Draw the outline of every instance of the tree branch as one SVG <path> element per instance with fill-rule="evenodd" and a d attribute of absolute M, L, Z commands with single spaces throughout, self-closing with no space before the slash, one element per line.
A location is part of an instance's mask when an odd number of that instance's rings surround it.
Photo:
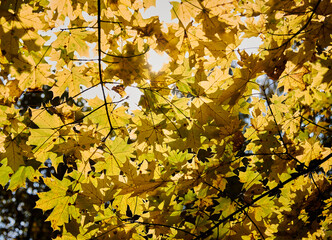
<path fill-rule="evenodd" d="M 283 182 L 281 182 L 275 187 L 254 199 L 251 203 L 248 203 L 223 219 L 221 220 L 215 225 L 206 231 L 205 231 L 195 238 L 193 239 L 204 239 L 212 234 L 212 231 L 219 226 L 225 222 L 232 219 L 234 216 L 248 208 L 261 199 L 269 195 L 273 194 L 279 190 L 285 185 L 301 176 L 309 173 L 313 171 L 322 164 L 328 160 L 332 157 L 332 153 L 328 154 L 324 159 L 316 160 L 312 160 L 310 163 L 308 168 L 296 173 L 291 174 L 291 177 Z"/>

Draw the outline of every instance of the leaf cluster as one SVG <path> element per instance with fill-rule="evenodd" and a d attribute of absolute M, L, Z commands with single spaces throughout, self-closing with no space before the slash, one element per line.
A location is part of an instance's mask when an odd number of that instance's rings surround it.
<path fill-rule="evenodd" d="M 262 0 L 248 1 L 186 0 L 171 2 L 173 23 L 162 23 L 157 15 L 143 19 L 142 12 L 155 5 L 155 0 L 106 0 L 88 1 L 54 0 L 32 1 L 17 0 L 13 1 L 0 1 L 0 109 L 0 184 L 4 190 L 18 193 L 27 187 L 27 182 L 41 185 L 35 207 L 43 211 L 59 239 L 289 239 L 293 236 L 305 239 L 329 239 L 331 235 L 331 117 L 332 87 L 331 80 L 332 4 L 322 0 L 287 1 Z M 158 72 L 153 72 L 147 60 L 151 50 L 169 55 L 170 61 Z M 253 54 L 238 48 L 243 40 L 252 37 L 260 38 L 262 43 Z M 99 88 L 101 97 L 89 98 L 83 97 Z M 133 108 L 134 99 L 139 95 L 139 99 Z"/>

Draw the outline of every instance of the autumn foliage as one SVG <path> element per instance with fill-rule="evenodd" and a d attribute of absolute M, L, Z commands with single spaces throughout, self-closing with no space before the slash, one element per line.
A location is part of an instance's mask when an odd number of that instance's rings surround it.
<path fill-rule="evenodd" d="M 50 0 L 12 1 L 0 0 L 0 34 L 1 38 L 0 69 L 0 185 L 11 192 L 27 187 L 26 181 L 47 185 L 38 195 L 35 207 L 44 211 L 58 239 L 329 239 L 332 235 L 331 135 L 332 71 L 332 3 L 328 0 L 186 0 L 171 2 L 173 23 L 162 23 L 157 16 L 144 19 L 141 13 L 155 4 L 155 0 Z M 158 72 L 153 72 L 147 60 L 150 50 L 168 54 L 170 61 Z M 242 41 L 252 37 L 258 37 L 263 43 L 251 55 L 239 47 Z M 100 87 L 102 98 L 83 99 L 83 94 Z M 133 96 L 128 89 L 136 89 L 141 95 L 135 106 L 131 106 Z"/>

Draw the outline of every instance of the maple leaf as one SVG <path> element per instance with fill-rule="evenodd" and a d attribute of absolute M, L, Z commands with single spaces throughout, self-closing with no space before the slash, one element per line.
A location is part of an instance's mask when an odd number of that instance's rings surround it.
<path fill-rule="evenodd" d="M 165 123 L 164 115 L 160 114 L 159 115 L 153 114 L 150 117 L 142 115 L 137 117 L 135 117 L 134 121 L 137 122 L 137 130 L 138 142 L 144 144 L 152 145 L 156 143 L 162 143 L 164 138 L 165 138 L 165 134 L 163 130 L 163 126 Z"/>
<path fill-rule="evenodd" d="M 38 195 L 40 199 L 36 202 L 36 208 L 41 208 L 45 213 L 45 211 L 53 209 L 46 221 L 50 221 L 53 229 L 59 229 L 59 227 L 69 222 L 69 218 L 75 218 L 79 216 L 78 209 L 74 206 L 77 196 L 76 189 L 69 190 L 68 188 L 73 184 L 69 179 L 64 179 L 61 181 L 55 178 L 49 179 L 51 178 L 46 178 L 44 181 L 50 189 L 50 191 L 46 192 L 39 193 Z"/>
<path fill-rule="evenodd" d="M 19 52 L 23 49 L 31 51 L 39 51 L 42 47 L 45 41 L 37 32 L 39 29 L 43 29 L 47 25 L 42 19 L 43 14 L 39 13 L 33 13 L 33 9 L 30 5 L 26 4 L 22 4 L 22 6 L 15 12 L 11 9 L 1 8 L 1 16 L 0 20 L 1 30 L 0 29 L 1 35 L 1 59 L 0 63 L 4 70 L 5 75 L 11 74 L 13 75 L 17 72 L 14 67 L 19 67 L 21 66 L 10 64 L 15 60 L 17 64 L 17 59 L 21 59 L 19 56 Z"/>
<path fill-rule="evenodd" d="M 49 113 L 51 112 L 44 110 L 46 109 L 41 110 L 37 109 L 33 109 L 32 111 L 31 109 L 31 118 L 37 126 L 41 129 L 46 129 L 53 130 L 62 126 L 63 124 L 63 122 L 59 116 L 55 114 Z"/>
<path fill-rule="evenodd" d="M 199 12 L 199 2 L 196 0 L 189 0 L 191 1 L 175 2 L 170 2 L 173 7 L 172 10 L 172 19 L 177 18 L 181 21 L 184 25 L 185 26 L 190 22 L 191 18 L 195 18 L 195 17 Z"/>
<path fill-rule="evenodd" d="M 53 91 L 54 96 L 60 96 L 68 89 L 70 90 L 68 91 L 70 96 L 74 96 L 78 95 L 81 91 L 81 85 L 82 85 L 88 88 L 92 85 L 92 79 L 91 77 L 86 75 L 87 68 L 83 66 L 78 66 L 80 67 L 73 65 L 70 70 L 66 68 L 64 68 L 61 70 L 57 71 L 55 75 L 56 81 L 52 88 L 52 93 Z"/>
<path fill-rule="evenodd" d="M 307 74 L 311 71 L 307 68 L 309 67 L 301 66 L 297 66 L 291 62 L 287 62 L 286 67 L 284 71 L 285 72 L 281 74 L 280 78 L 281 80 L 278 86 L 282 87 L 283 86 L 285 91 L 290 91 L 290 90 L 298 88 L 302 90 L 305 90 L 306 86 L 304 78 L 306 74 Z"/>
<path fill-rule="evenodd" d="M 29 137 L 28 144 L 35 147 L 33 150 L 35 159 L 40 162 L 44 162 L 46 158 L 51 158 L 53 159 L 54 154 L 49 150 L 53 149 L 54 145 L 60 143 L 64 141 L 63 136 L 62 138 L 61 133 L 50 129 L 35 129 L 31 131 L 31 135 Z"/>
<path fill-rule="evenodd" d="M 136 46 L 129 42 L 128 42 L 123 46 L 123 50 L 121 52 L 117 50 L 116 52 L 110 53 L 106 53 L 107 56 L 102 60 L 104 61 L 112 63 L 107 66 L 105 78 L 113 78 L 114 76 L 122 80 L 125 87 L 132 84 L 135 82 L 140 84 L 143 79 L 147 79 L 149 75 L 149 68 L 147 63 L 145 55 L 150 46 L 145 45 L 144 48 L 139 51 L 139 45 Z"/>
<path fill-rule="evenodd" d="M 33 7 L 27 4 L 22 4 L 16 13 L 11 9 L 0 8 L 2 13 L 0 22 L 2 30 L 5 34 L 5 39 L 1 40 L 9 40 L 8 37 L 12 40 L 18 39 L 27 35 L 29 40 L 34 40 L 39 39 L 40 41 L 40 36 L 34 31 L 37 29 L 42 29 L 48 24 L 44 22 L 42 18 L 43 14 L 39 13 L 33 12 Z M 18 50 L 15 48 L 12 50 L 7 48 L 8 52 L 6 53 L 12 53 L 16 55 L 18 53 L 13 51 Z M 17 45 L 16 41 L 6 42 L 13 46 Z M 30 47 L 31 47 L 38 42 L 34 43 L 30 42 Z M 40 46 L 45 42 L 39 42 Z"/>
<path fill-rule="evenodd" d="M 4 143 L 5 152 L 1 155 L 1 159 L 7 159 L 7 166 L 9 166 L 14 172 L 18 170 L 21 165 L 24 165 L 25 161 L 29 157 L 31 157 L 31 147 L 23 142 L 17 138 L 18 139 L 12 139 L 11 137 L 7 137 Z"/>
<path fill-rule="evenodd" d="M 63 0 L 59 1 L 52 1 L 50 2 L 50 6 L 51 12 L 54 14 L 56 12 L 61 15 L 60 19 L 63 20 L 64 20 L 65 16 L 69 16 L 70 19 L 73 19 L 74 17 L 73 9 L 73 5 L 72 1 L 68 0 Z"/>
<path fill-rule="evenodd" d="M 59 34 L 58 35 L 57 39 L 52 44 L 55 49 L 66 49 L 68 53 L 68 54 L 77 51 L 77 53 L 81 56 L 89 56 L 89 49 L 87 44 L 85 40 L 88 36 L 90 34 L 80 29 L 74 29 L 76 30 L 71 30 L 71 32 L 63 31 Z"/>
<path fill-rule="evenodd" d="M 264 19 L 262 15 L 260 15 L 260 17 L 258 20 L 253 17 L 245 19 L 245 24 L 244 28 L 245 30 L 245 34 L 241 37 L 246 38 L 256 37 L 258 36 L 262 33 L 265 32 L 265 23 Z"/>
<path fill-rule="evenodd" d="M 10 183 L 8 187 L 11 191 L 15 191 L 19 188 L 21 187 L 25 187 L 26 183 L 27 178 L 28 179 L 31 181 L 36 181 L 41 175 L 42 174 L 37 171 L 35 171 L 35 169 L 31 166 L 20 166 L 18 170 L 12 175 Z"/>
<path fill-rule="evenodd" d="M 122 106 L 118 106 L 114 104 L 111 104 L 112 102 L 111 98 L 108 96 L 106 100 L 109 104 L 108 108 L 110 119 L 108 119 L 107 115 L 104 109 L 105 109 L 105 102 L 100 99 L 97 97 L 88 101 L 89 105 L 95 110 L 91 113 L 88 116 L 84 117 L 84 121 L 90 121 L 94 122 L 98 126 L 100 133 L 107 135 L 109 132 L 109 127 L 110 127 L 109 123 L 110 121 L 112 125 L 115 130 L 116 131 L 120 132 L 123 127 L 127 124 L 128 124 L 130 119 L 131 119 L 131 115 L 126 112 L 127 108 L 128 107 Z"/>
<path fill-rule="evenodd" d="M 134 148 L 130 145 L 126 144 L 125 140 L 120 138 L 116 138 L 114 141 L 108 140 L 106 141 L 105 150 L 105 154 L 104 152 L 105 159 L 101 160 L 96 163 L 95 167 L 97 171 L 104 169 L 105 169 L 108 175 L 113 176 L 118 176 L 122 170 L 124 163 L 126 163 L 127 162 L 129 158 L 134 157 L 133 152 L 134 154 Z"/>
<path fill-rule="evenodd" d="M 13 64 L 11 67 L 11 72 L 19 81 L 18 85 L 21 90 L 25 90 L 27 88 L 39 88 L 43 85 L 50 85 L 54 82 L 51 79 L 52 74 L 49 71 L 51 66 L 46 63 L 40 63 L 39 60 L 36 63 L 32 55 L 27 56 L 29 57 L 22 56 L 18 58 L 13 58 Z"/>
<path fill-rule="evenodd" d="M 198 97 L 200 98 L 195 98 L 192 103 L 192 107 L 191 109 L 193 118 L 197 119 L 202 125 L 209 122 L 213 120 L 218 126 L 226 125 L 229 121 L 229 113 L 221 107 L 214 104 L 213 101 L 207 98 L 203 97 Z"/>
<path fill-rule="evenodd" d="M 4 85 L 0 85 L 0 90 L 1 96 L 0 98 L 4 101 L 6 98 L 6 101 L 16 102 L 18 97 L 21 96 L 22 92 L 22 90 L 20 90 L 18 86 L 19 82 L 20 81 L 16 80 L 17 79 L 9 81 L 4 87 Z"/>
<path fill-rule="evenodd" d="M 117 190 L 113 190 L 114 185 L 113 185 L 111 180 L 106 176 L 103 174 L 98 178 L 90 176 L 86 181 L 80 185 L 82 189 L 80 193 L 78 193 L 76 202 L 77 206 L 83 209 L 89 209 L 89 210 L 94 208 L 94 205 L 100 206 L 106 202 L 112 200 L 116 191 Z"/>

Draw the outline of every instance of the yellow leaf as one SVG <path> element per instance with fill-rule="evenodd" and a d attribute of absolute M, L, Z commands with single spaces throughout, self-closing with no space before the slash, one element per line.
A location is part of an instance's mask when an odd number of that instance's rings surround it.
<path fill-rule="evenodd" d="M 256 17 L 252 17 L 248 18 L 245 19 L 245 25 L 244 30 L 245 34 L 241 37 L 243 38 L 246 38 L 257 37 L 262 33 L 266 31 L 265 28 L 265 19 L 262 14 L 261 16 L 260 14 L 258 21 Z"/>
<path fill-rule="evenodd" d="M 106 202 L 112 200 L 113 197 L 114 199 L 114 194 L 117 190 L 113 190 L 113 186 L 112 182 L 108 177 L 103 174 L 100 177 L 90 176 L 88 178 L 85 182 L 81 184 L 82 190 L 78 193 L 76 202 L 78 207 L 82 208 L 83 209 L 87 209 L 92 210 L 94 204 L 100 206 Z"/>
<path fill-rule="evenodd" d="M 74 29 L 69 32 L 65 31 L 61 32 L 58 36 L 57 38 L 52 44 L 54 48 L 66 49 L 68 53 L 71 53 L 77 51 L 77 52 L 81 57 L 85 56 L 88 57 L 89 55 L 89 48 L 85 40 L 88 36 L 89 36 L 87 32 L 82 30 L 83 29 Z"/>
<path fill-rule="evenodd" d="M 146 9 L 152 6 L 156 6 L 156 0 L 143 0 L 143 5 L 145 9 Z"/>
<path fill-rule="evenodd" d="M 52 114 L 47 111 L 44 109 L 41 110 L 37 109 L 33 109 L 31 110 L 32 114 L 31 119 L 39 128 L 48 129 L 54 129 L 58 128 L 63 125 L 63 123 L 59 116 L 55 114 Z"/>
<path fill-rule="evenodd" d="M 54 230 L 59 229 L 59 227 L 64 225 L 64 224 L 69 222 L 69 217 L 77 217 L 78 211 L 74 205 L 75 201 L 77 197 L 77 190 L 75 189 L 71 190 L 69 187 L 72 183 L 71 181 L 65 178 L 61 180 L 61 181 L 55 178 L 47 178 L 43 180 L 50 189 L 50 191 L 44 192 L 38 194 L 39 199 L 36 203 L 36 208 L 39 208 L 43 210 L 43 212 L 53 209 L 46 221 L 50 221 L 51 225 Z"/>
<path fill-rule="evenodd" d="M 288 61 L 286 65 L 286 67 L 283 73 L 281 74 L 280 79 L 278 86 L 279 87 L 283 86 L 285 91 L 290 91 L 298 88 L 302 91 L 306 89 L 306 85 L 304 81 L 304 76 L 310 72 L 309 68 L 305 66 L 301 65 L 295 65 L 292 61 Z"/>
<path fill-rule="evenodd" d="M 21 165 L 24 165 L 25 161 L 28 157 L 31 157 L 31 147 L 29 146 L 17 139 L 12 139 L 9 137 L 7 137 L 5 142 L 4 145 L 6 152 L 2 154 L 1 153 L 1 158 L 7 158 L 7 166 L 11 167 L 11 169 L 15 172 L 18 170 Z"/>
<path fill-rule="evenodd" d="M 184 26 L 187 26 L 192 18 L 195 18 L 196 16 L 199 12 L 200 5 L 198 1 L 196 0 L 188 0 L 190 1 L 176 2 L 170 2 L 173 7 L 171 11 L 172 17 L 172 19 L 174 19 L 178 18 Z"/>
<path fill-rule="evenodd" d="M 50 65 L 45 63 L 35 63 L 32 56 L 30 54 L 28 57 L 22 56 L 13 59 L 13 63 L 11 66 L 11 74 L 16 77 L 19 81 L 18 85 L 21 90 L 25 90 L 27 88 L 33 89 L 37 88 L 40 89 L 44 85 L 50 85 L 54 82 L 51 78 Z"/>
<path fill-rule="evenodd" d="M 62 0 L 56 1 L 58 0 L 52 0 L 51 2 L 50 0 L 50 5 L 51 11 L 53 14 L 56 10 L 57 13 L 61 15 L 61 19 L 64 20 L 64 17 L 67 16 L 71 19 L 75 18 L 74 17 L 73 12 L 73 3 L 69 0 Z"/>
<path fill-rule="evenodd" d="M 34 181 L 38 180 L 39 177 L 42 176 L 40 172 L 35 170 L 34 169 L 32 166 L 20 166 L 18 170 L 11 176 L 10 183 L 8 187 L 11 191 L 15 191 L 19 188 L 21 187 L 25 187 L 27 179 L 31 180 L 29 181 Z"/>
<path fill-rule="evenodd" d="M 229 121 L 229 116 L 230 114 L 219 105 L 217 105 L 210 99 L 203 97 L 198 97 L 193 100 L 192 105 L 192 117 L 197 120 L 203 125 L 212 121 L 214 121 L 217 126 L 221 126 L 226 125 Z"/>
<path fill-rule="evenodd" d="M 61 70 L 56 72 L 55 77 L 56 75 L 56 82 L 52 88 L 52 91 L 55 96 L 61 96 L 65 91 L 67 88 L 69 91 L 69 96 L 74 96 L 78 95 L 81 91 L 81 89 L 80 85 L 83 85 L 88 88 L 91 87 L 92 83 L 91 81 L 92 79 L 90 76 L 86 76 L 85 72 L 88 69 L 84 66 L 74 66 L 69 70 L 65 68 Z"/>

